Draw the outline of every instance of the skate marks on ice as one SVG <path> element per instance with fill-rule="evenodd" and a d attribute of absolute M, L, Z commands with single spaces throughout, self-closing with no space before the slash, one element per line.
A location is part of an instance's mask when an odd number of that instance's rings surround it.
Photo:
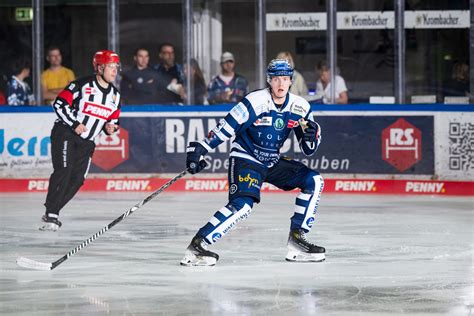
<path fill-rule="evenodd" d="M 44 195 L 2 195 L 1 248 L 0 313 L 7 315 L 28 314 L 33 311 L 39 314 L 135 314 L 251 315 L 260 314 L 285 315 L 468 315 L 473 302 L 472 239 L 472 201 L 464 198 L 323 196 L 314 229 L 307 237 L 327 249 L 326 261 L 321 263 L 293 263 L 285 261 L 289 222 L 295 197 L 290 194 L 265 194 L 249 218 L 210 249 L 221 255 L 216 267 L 181 267 L 179 262 L 187 245 L 195 233 L 226 200 L 226 194 L 164 194 L 122 222 L 96 241 L 53 271 L 29 271 L 15 265 L 15 257 L 22 256 L 43 262 L 53 261 L 141 199 L 143 194 L 110 194 L 106 196 L 80 193 L 62 215 L 63 227 L 56 233 L 37 231 Z"/>

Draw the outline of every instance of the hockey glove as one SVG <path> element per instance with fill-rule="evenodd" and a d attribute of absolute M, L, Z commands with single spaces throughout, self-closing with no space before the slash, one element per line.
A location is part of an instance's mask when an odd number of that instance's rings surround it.
<path fill-rule="evenodd" d="M 208 154 L 208 150 L 198 142 L 190 142 L 187 148 L 186 166 L 188 170 L 191 174 L 196 174 L 203 170 L 207 165 L 206 161 L 204 159 L 204 155 Z"/>
<path fill-rule="evenodd" d="M 302 139 L 305 141 L 312 142 L 316 142 L 318 143 L 321 136 L 320 133 L 321 130 L 319 124 L 310 120 L 306 121 L 304 121 L 303 125 L 301 125 L 303 129 L 303 135 Z"/>

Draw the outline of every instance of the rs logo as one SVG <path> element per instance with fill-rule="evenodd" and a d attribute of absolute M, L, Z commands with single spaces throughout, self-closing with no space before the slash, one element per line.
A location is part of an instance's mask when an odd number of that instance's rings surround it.
<path fill-rule="evenodd" d="M 400 129 L 402 128 L 394 128 L 390 129 L 390 145 L 394 146 L 395 145 L 413 145 L 414 143 L 414 139 L 413 135 L 414 133 L 414 129 L 412 128 Z"/>
<path fill-rule="evenodd" d="M 384 160 L 393 166 L 398 170 L 403 172 L 421 160 L 422 135 L 420 130 L 405 120 L 401 118 L 389 126 L 382 131 L 382 159 Z"/>

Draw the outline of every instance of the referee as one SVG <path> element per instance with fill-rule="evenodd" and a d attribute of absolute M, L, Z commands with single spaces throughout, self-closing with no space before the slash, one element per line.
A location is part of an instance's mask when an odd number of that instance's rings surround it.
<path fill-rule="evenodd" d="M 51 147 L 52 161 L 54 172 L 50 175 L 48 192 L 45 203 L 46 210 L 42 218 L 42 224 L 39 229 L 42 230 L 57 231 L 62 224 L 59 220 L 59 212 L 73 197 L 83 184 L 88 172 L 95 146 L 94 139 L 102 130 L 109 136 L 118 130 L 120 110 L 120 94 L 118 90 L 113 84 L 120 69 L 120 57 L 115 53 L 108 50 L 102 50 L 95 53 L 93 60 L 95 75 L 78 79 L 72 82 L 63 90 L 59 94 L 53 103 L 53 107 L 57 117 L 51 133 Z"/>

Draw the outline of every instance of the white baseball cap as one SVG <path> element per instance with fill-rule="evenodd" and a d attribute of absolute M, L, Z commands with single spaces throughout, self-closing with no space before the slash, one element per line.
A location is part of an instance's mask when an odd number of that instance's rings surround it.
<path fill-rule="evenodd" d="M 229 52 L 224 52 L 221 56 L 221 63 L 224 63 L 228 61 L 235 61 L 233 54 Z"/>

